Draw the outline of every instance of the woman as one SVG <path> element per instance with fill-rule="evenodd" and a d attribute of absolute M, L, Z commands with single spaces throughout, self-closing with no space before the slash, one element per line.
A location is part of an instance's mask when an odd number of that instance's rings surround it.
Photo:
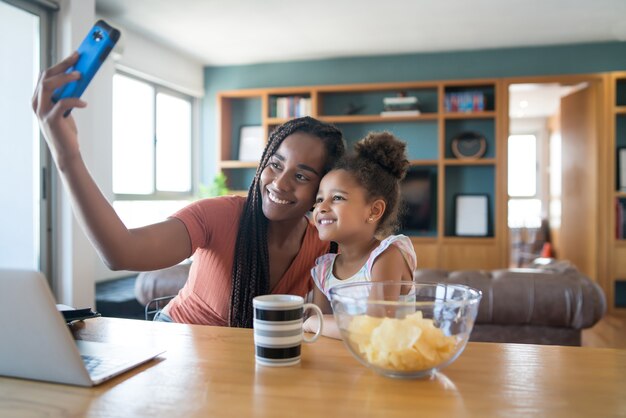
<path fill-rule="evenodd" d="M 252 300 L 254 296 L 267 293 L 291 293 L 305 296 L 312 288 L 309 272 L 317 256 L 328 252 L 328 244 L 321 242 L 305 215 L 313 206 L 320 180 L 336 160 L 345 153 L 341 132 L 335 128 L 309 117 L 292 120 L 279 127 L 271 134 L 247 198 L 233 196 L 204 200 L 191 204 L 163 222 L 134 229 L 126 228 L 90 175 L 81 157 L 76 127 L 72 117 L 62 117 L 68 109 L 85 107 L 86 103 L 79 99 L 65 99 L 53 104 L 50 97 L 56 88 L 79 78 L 78 72 L 64 73 L 79 57 L 75 54 L 43 72 L 37 85 L 32 103 L 42 131 L 57 167 L 71 197 L 74 210 L 91 241 L 109 268 L 141 271 L 154 270 L 174 265 L 194 254 L 194 261 L 187 284 L 164 310 L 160 319 L 189 323 L 252 327 Z"/>

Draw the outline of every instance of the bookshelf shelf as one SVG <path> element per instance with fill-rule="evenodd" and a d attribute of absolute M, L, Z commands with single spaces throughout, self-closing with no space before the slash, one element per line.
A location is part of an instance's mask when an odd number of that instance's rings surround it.
<path fill-rule="evenodd" d="M 480 112 L 446 112 L 443 116 L 447 119 L 490 119 L 496 117 L 496 113 L 493 111 L 484 111 Z"/>
<path fill-rule="evenodd" d="M 448 158 L 444 160 L 444 165 L 451 166 L 475 166 L 492 165 L 496 165 L 496 160 L 492 158 L 482 159 L 477 159 L 473 160 L 469 159 L 464 160 L 462 159 L 448 159 Z"/>
<path fill-rule="evenodd" d="M 429 160 L 425 159 L 423 160 L 419 159 L 417 160 L 410 160 L 409 162 L 411 166 L 434 166 L 438 164 L 440 162 L 437 160 Z"/>
<path fill-rule="evenodd" d="M 615 108 L 615 113 L 618 114 L 622 115 L 626 115 L 626 106 L 619 106 Z"/>
<path fill-rule="evenodd" d="M 379 122 L 381 123 L 401 121 L 406 121 L 408 122 L 413 121 L 436 120 L 438 119 L 438 115 L 433 113 L 425 113 L 420 115 L 408 116 L 392 116 L 370 115 L 358 115 L 336 116 L 320 116 L 319 119 L 325 122 L 337 124 L 348 123 L 375 123 Z"/>
<path fill-rule="evenodd" d="M 281 125 L 291 119 L 289 118 L 284 118 L 268 117 L 266 120 L 268 125 Z"/>

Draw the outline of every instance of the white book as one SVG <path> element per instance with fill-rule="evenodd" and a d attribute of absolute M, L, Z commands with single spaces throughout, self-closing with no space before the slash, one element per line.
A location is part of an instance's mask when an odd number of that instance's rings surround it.
<path fill-rule="evenodd" d="M 381 116 L 387 117 L 400 116 L 416 116 L 421 114 L 422 113 L 418 110 L 401 110 L 397 111 L 386 111 L 380 112 Z"/>
<path fill-rule="evenodd" d="M 419 103 L 417 97 L 385 97 L 382 102 L 386 105 L 407 105 Z"/>

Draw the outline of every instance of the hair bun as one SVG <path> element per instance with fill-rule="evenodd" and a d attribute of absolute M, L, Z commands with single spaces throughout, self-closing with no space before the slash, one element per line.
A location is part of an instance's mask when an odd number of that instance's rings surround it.
<path fill-rule="evenodd" d="M 388 131 L 382 132 L 371 132 L 364 138 L 355 144 L 355 151 L 358 157 L 378 164 L 386 171 L 396 178 L 402 180 L 406 175 L 409 165 L 406 155 L 406 143 L 400 140 Z"/>

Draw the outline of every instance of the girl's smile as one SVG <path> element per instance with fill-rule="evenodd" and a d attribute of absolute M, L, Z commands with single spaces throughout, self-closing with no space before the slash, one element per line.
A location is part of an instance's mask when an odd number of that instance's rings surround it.
<path fill-rule="evenodd" d="M 373 232 L 364 227 L 371 213 L 370 205 L 366 198 L 366 192 L 350 173 L 345 170 L 340 169 L 331 171 L 324 176 L 320 184 L 316 200 L 314 212 L 315 223 L 321 240 L 342 242 L 346 239 L 350 240 Z"/>

